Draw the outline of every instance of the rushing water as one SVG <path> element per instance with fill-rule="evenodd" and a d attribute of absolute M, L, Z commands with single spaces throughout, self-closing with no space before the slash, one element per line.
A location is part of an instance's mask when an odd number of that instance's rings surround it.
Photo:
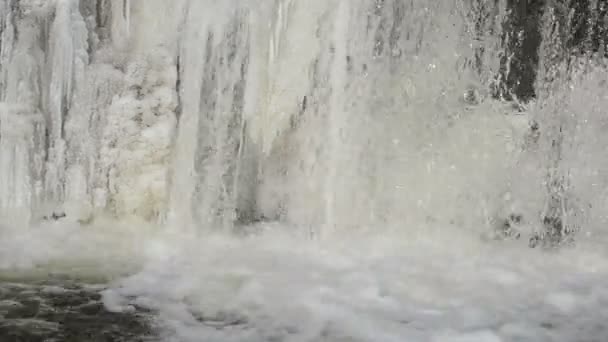
<path fill-rule="evenodd" d="M 411 0 L 0 0 L 0 272 L 19 278 L 44 278 L 48 271 L 112 280 L 103 297 L 109 311 L 129 312 L 134 301 L 157 315 L 158 336 L 169 341 L 229 340 L 242 341 L 486 341 L 603 340 L 607 335 L 601 303 L 608 299 L 604 245 L 608 208 L 605 106 L 608 102 L 605 32 L 607 3 L 603 0 L 573 2 L 474 0 L 442 1 Z"/>

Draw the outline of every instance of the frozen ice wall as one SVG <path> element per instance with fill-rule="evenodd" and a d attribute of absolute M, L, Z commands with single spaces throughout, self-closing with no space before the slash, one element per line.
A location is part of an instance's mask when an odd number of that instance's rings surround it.
<path fill-rule="evenodd" d="M 529 121 L 540 123 L 541 132 L 557 129 L 549 108 L 565 108 L 548 92 L 518 115 L 509 103 L 492 99 L 490 89 L 510 72 L 503 62 L 511 58 L 504 46 L 514 32 L 500 33 L 506 10 L 502 2 L 477 1 L 329 0 L 210 1 L 109 0 L 0 1 L 0 217 L 30 223 L 56 212 L 84 223 L 100 215 L 164 223 L 181 230 L 225 229 L 262 220 L 277 220 L 302 228 L 308 235 L 319 236 L 346 229 L 390 229 L 416 232 L 433 227 L 485 230 L 516 210 L 534 222 L 551 202 L 552 190 L 544 183 L 557 168 L 577 190 L 583 207 L 604 197 L 596 184 L 604 184 L 597 162 L 594 167 L 572 166 L 549 156 L 556 150 L 547 135 L 535 140 Z M 599 142 L 587 139 L 600 113 L 601 95 L 598 89 L 594 107 L 577 102 L 576 88 L 562 87 L 561 99 L 576 113 L 579 124 L 564 123 L 577 134 L 568 134 L 570 146 L 585 146 L 587 165 L 592 162 Z M 582 71 L 576 81 L 591 88 L 602 80 Z M 541 72 L 538 90 L 563 79 Z M 540 57 L 549 62 L 553 55 L 547 52 Z"/>
<path fill-rule="evenodd" d="M 471 47 L 474 33 L 466 18 L 471 9 L 462 3 L 445 4 L 422 1 L 288 1 L 262 2 L 232 1 L 217 3 L 204 1 L 188 3 L 179 41 L 178 63 L 180 73 L 178 123 L 168 219 L 225 227 L 260 220 L 278 220 L 296 225 L 315 236 L 335 229 L 383 226 L 397 229 L 426 222 L 482 224 L 506 187 L 507 178 L 521 133 L 504 116 L 501 108 L 474 105 L 466 98 L 469 93 L 482 97 L 483 77 L 469 67 L 475 49 Z"/>
<path fill-rule="evenodd" d="M 0 35 L 0 107 L 0 159 L 2 159 L 0 166 L 0 215 L 4 220 L 22 218 L 28 220 L 32 210 L 44 192 L 44 182 L 43 175 L 45 168 L 46 122 L 42 106 L 45 96 L 45 91 L 42 87 L 44 72 L 45 55 L 40 43 L 44 38 L 41 27 L 49 25 L 45 16 L 48 9 L 43 2 L 23 2 L 19 7 L 15 1 L 3 1 L 0 5 Z"/>
<path fill-rule="evenodd" d="M 53 212 L 64 212 L 74 219 L 87 219 L 95 211 L 121 216 L 134 216 L 150 220 L 163 210 L 166 197 L 166 176 L 175 119 L 176 96 L 175 91 L 176 75 L 172 47 L 163 45 L 168 37 L 158 34 L 154 40 L 144 39 L 135 40 L 133 33 L 144 35 L 142 26 L 155 27 L 144 22 L 132 20 L 132 10 L 149 19 L 141 3 L 132 4 L 128 1 L 3 1 L 0 8 L 2 12 L 2 81 L 1 85 L 2 111 L 0 146 L 6 153 L 2 154 L 2 206 L 3 216 L 24 217 L 14 214 L 17 207 L 37 219 Z"/>

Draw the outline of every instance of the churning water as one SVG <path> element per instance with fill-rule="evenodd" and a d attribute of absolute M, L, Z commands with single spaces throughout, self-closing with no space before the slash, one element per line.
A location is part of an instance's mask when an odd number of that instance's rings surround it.
<path fill-rule="evenodd" d="M 107 310 L 124 314 L 144 308 L 154 316 L 154 335 L 164 341 L 600 341 L 608 338 L 607 224 L 608 218 L 608 115 L 608 68 L 605 57 L 606 2 L 601 0 L 575 2 L 475 0 L 0 0 L 0 279 L 43 279 L 50 273 L 104 281 L 103 301 Z"/>

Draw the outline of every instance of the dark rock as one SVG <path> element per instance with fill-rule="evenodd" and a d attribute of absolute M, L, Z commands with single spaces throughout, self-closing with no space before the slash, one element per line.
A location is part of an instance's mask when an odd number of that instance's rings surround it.
<path fill-rule="evenodd" d="M 49 216 L 47 215 L 43 216 L 43 220 L 47 220 L 45 221 L 51 220 L 58 221 L 58 220 L 66 217 L 67 215 L 63 212 L 54 212 Z"/>
<path fill-rule="evenodd" d="M 529 240 L 528 246 L 531 248 L 536 248 L 540 242 L 540 236 L 536 234 L 534 234 Z"/>
<path fill-rule="evenodd" d="M 500 240 L 513 239 L 518 239 L 521 237 L 521 233 L 519 232 L 518 227 L 523 221 L 523 216 L 520 214 L 511 213 L 507 218 L 502 220 L 497 228 L 496 234 L 496 238 Z"/>
<path fill-rule="evenodd" d="M 58 213 L 53 213 L 51 216 L 52 219 L 55 220 L 59 220 L 61 218 L 65 218 L 66 216 L 66 214 L 62 212 Z"/>

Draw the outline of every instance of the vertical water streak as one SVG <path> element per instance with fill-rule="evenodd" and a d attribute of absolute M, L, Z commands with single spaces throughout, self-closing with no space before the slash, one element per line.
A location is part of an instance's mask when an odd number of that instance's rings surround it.
<path fill-rule="evenodd" d="M 602 38 L 596 34 L 602 30 L 602 1 L 583 1 L 579 2 L 547 2 L 541 24 L 542 40 L 539 51 L 540 61 L 536 89 L 538 96 L 537 102 L 531 108 L 539 133 L 537 156 L 538 164 L 543 173 L 534 177 L 542 188 L 543 199 L 538 204 L 538 236 L 536 240 L 550 246 L 572 241 L 572 233 L 581 229 L 592 230 L 606 223 L 606 215 L 602 212 L 606 206 L 607 200 L 603 185 L 607 182 L 601 171 L 607 162 L 603 152 L 606 143 L 600 130 L 606 125 L 604 116 L 601 112 L 602 100 L 605 96 L 604 78 L 605 66 Z"/>
<path fill-rule="evenodd" d="M 128 40 L 130 36 L 130 20 L 131 4 L 129 0 L 110 0 L 111 16 L 110 32 L 113 45 L 119 49 L 123 49 L 127 48 Z"/>
<path fill-rule="evenodd" d="M 339 170 L 338 159 L 346 152 L 342 147 L 344 126 L 348 119 L 344 105 L 344 93 L 346 89 L 348 72 L 347 59 L 348 39 L 345 39 L 348 35 L 349 26 L 352 12 L 348 1 L 341 1 L 337 4 L 336 13 L 335 26 L 333 34 L 332 45 L 335 55 L 334 57 L 331 76 L 331 87 L 333 91 L 330 107 L 331 113 L 328 119 L 328 137 L 327 141 L 328 155 L 328 173 L 325 180 L 325 203 L 326 203 L 325 214 L 326 218 L 322 233 L 327 234 L 335 230 L 336 220 L 336 210 L 335 206 L 336 196 L 336 192 L 345 190 L 335 186 L 340 184 Z"/>
<path fill-rule="evenodd" d="M 195 171 L 198 177 L 194 200 L 195 214 L 199 222 L 215 227 L 229 227 L 235 219 L 236 173 L 239 162 L 239 152 L 242 138 L 243 105 L 249 54 L 248 12 L 238 9 L 226 24 L 223 37 L 215 37 L 219 32 L 209 31 L 206 48 L 205 73 L 201 87 L 201 102 L 199 112 L 203 120 L 199 120 L 197 150 L 195 156 Z"/>
<path fill-rule="evenodd" d="M 211 2 L 190 3 L 179 53 L 180 63 L 181 112 L 175 148 L 171 201 L 169 212 L 169 219 L 191 221 L 211 229 L 230 228 L 236 220 L 238 192 L 238 183 L 241 176 L 240 164 L 245 136 L 245 119 L 251 115 L 244 110 L 254 111 L 258 109 L 245 104 L 250 86 L 248 80 L 251 51 L 252 23 L 253 18 L 248 5 L 215 4 Z"/>
<path fill-rule="evenodd" d="M 9 221 L 16 220 L 19 226 L 27 223 L 40 204 L 43 196 L 43 184 L 46 138 L 46 127 L 41 113 L 42 91 L 44 51 L 39 42 L 44 40 L 44 27 L 46 23 L 46 6 L 39 7 L 35 4 L 21 3 L 17 1 L 4 1 L 1 8 L 2 16 L 0 20 L 1 27 L 0 70 L 0 152 L 2 160 L 0 166 L 0 216 Z"/>
<path fill-rule="evenodd" d="M 66 171 L 68 167 L 66 152 L 68 148 L 66 138 L 66 127 L 67 117 L 71 107 L 75 88 L 83 84 L 83 71 L 88 62 L 88 32 L 84 21 L 79 11 L 78 2 L 73 0 L 62 0 L 57 2 L 54 19 L 49 32 L 49 50 L 47 55 L 48 75 L 48 86 L 46 94 L 46 102 L 44 107 L 46 112 L 49 131 L 49 152 L 46 179 L 46 193 L 48 201 L 59 203 L 64 202 L 66 187 Z"/>

